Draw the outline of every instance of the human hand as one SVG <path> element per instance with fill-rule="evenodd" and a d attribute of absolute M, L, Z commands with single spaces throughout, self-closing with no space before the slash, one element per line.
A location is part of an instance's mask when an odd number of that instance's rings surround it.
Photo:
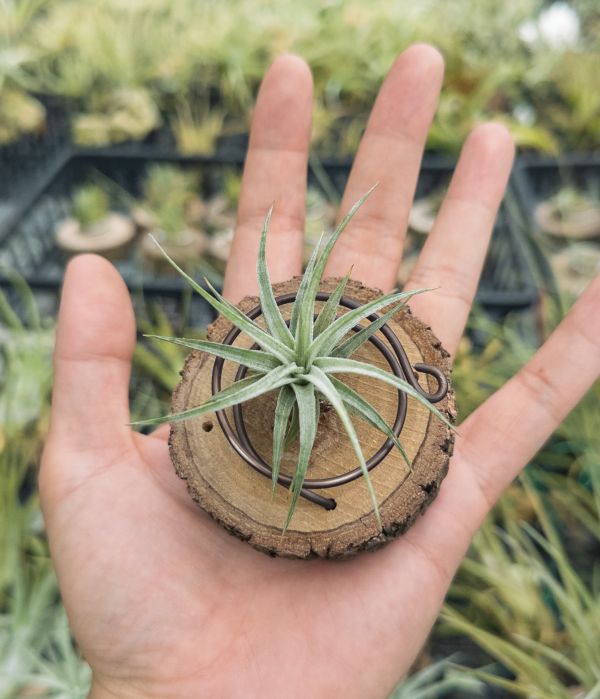
<path fill-rule="evenodd" d="M 591 285 L 547 343 L 521 371 L 461 425 L 449 471 L 438 497 L 425 514 L 403 537 L 379 551 L 345 562 L 272 560 L 224 532 L 193 503 L 171 466 L 164 428 L 146 437 L 129 430 L 128 383 L 136 327 L 127 290 L 114 268 L 100 257 L 83 256 L 68 265 L 57 331 L 52 419 L 40 475 L 42 503 L 62 595 L 74 634 L 93 671 L 92 697 L 327 697 L 386 697 L 414 660 L 436 618 L 448 586 L 474 532 L 502 492 L 600 373 L 599 278 Z M 403 53 L 392 67 L 376 102 L 341 205 L 342 214 L 376 181 L 380 185 L 355 217 L 335 248 L 326 274 L 342 276 L 354 264 L 353 277 L 387 291 L 394 286 L 423 147 L 442 81 L 443 61 L 435 49 L 417 44 Z M 233 302 L 256 291 L 254 266 L 263 219 L 272 201 L 278 202 L 270 226 L 268 257 L 274 282 L 301 273 L 307 159 L 311 106 L 311 80 L 307 66 L 297 57 L 283 56 L 274 62 L 263 82 L 255 110 L 235 236 L 224 291 Z M 475 129 L 465 144 L 450 189 L 408 287 L 439 286 L 439 291 L 413 298 L 411 309 L 430 325 L 452 355 L 456 349 L 471 305 L 497 209 L 511 168 L 514 147 L 504 127 L 488 123 Z"/>

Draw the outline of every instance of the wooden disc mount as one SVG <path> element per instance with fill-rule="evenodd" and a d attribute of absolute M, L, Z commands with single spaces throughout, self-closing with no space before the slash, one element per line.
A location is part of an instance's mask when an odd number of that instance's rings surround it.
<path fill-rule="evenodd" d="M 379 530 L 367 490 L 349 440 L 334 411 L 324 404 L 305 487 L 286 535 L 281 532 L 289 506 L 288 484 L 297 460 L 296 447 L 285 452 L 281 467 L 281 484 L 272 500 L 269 468 L 276 394 L 267 394 L 233 409 L 173 424 L 170 439 L 171 456 L 178 475 L 186 480 L 191 496 L 220 524 L 258 549 L 276 555 L 304 558 L 317 556 L 337 558 L 377 547 L 404 532 L 433 499 L 447 470 L 453 442 L 452 431 L 415 399 L 397 391 L 393 386 L 356 375 L 338 375 L 345 382 L 366 398 L 396 431 L 413 467 L 409 468 L 399 451 L 377 430 L 360 419 L 352 420 L 371 469 L 371 477 L 380 507 L 383 529 Z M 387 331 L 359 349 L 353 357 L 395 373 L 412 382 L 451 419 L 455 418 L 454 395 L 448 383 L 450 367 L 447 353 L 428 327 L 405 309 L 383 328 Z M 179 412 L 206 401 L 212 393 L 243 376 L 243 368 L 194 350 L 186 361 L 181 380 L 173 395 L 172 412 Z M 214 341 L 232 341 L 236 346 L 250 347 L 253 343 L 221 316 L 209 327 L 209 338 Z M 291 306 L 300 278 L 274 285 L 284 318 L 289 318 Z M 350 281 L 345 296 L 359 306 L 379 296 L 381 292 Z M 258 298 L 246 297 L 238 306 L 246 313 L 255 312 L 257 324 L 262 324 Z M 322 299 L 332 292 L 339 280 L 327 279 L 321 284 Z M 395 344 L 399 344 L 404 361 L 400 360 Z"/>

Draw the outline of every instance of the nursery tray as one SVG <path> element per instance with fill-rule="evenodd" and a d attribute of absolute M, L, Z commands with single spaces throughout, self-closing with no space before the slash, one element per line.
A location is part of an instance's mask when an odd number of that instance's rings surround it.
<path fill-rule="evenodd" d="M 495 224 L 488 252 L 482 272 L 476 298 L 476 303 L 495 318 L 501 318 L 509 312 L 530 309 L 537 305 L 540 293 L 531 253 L 529 249 L 526 234 L 515 215 L 514 208 L 509 206 L 512 189 L 512 182 L 506 197 L 500 208 Z M 454 169 L 454 163 L 445 158 L 437 156 L 425 157 L 416 190 L 415 200 L 427 196 L 448 185 Z M 417 246 L 425 241 L 425 236 L 418 236 Z"/>
<path fill-rule="evenodd" d="M 536 221 L 535 212 L 537 206 L 552 195 L 566 183 L 571 184 L 584 191 L 588 190 L 600 194 L 600 154 L 580 154 L 574 153 L 563 156 L 559 159 L 532 155 L 519 157 L 513 171 L 512 182 L 518 205 L 524 216 L 525 224 L 530 232 L 529 241 L 533 246 L 538 260 L 543 282 L 546 288 L 558 297 L 559 293 L 556 280 L 548 258 L 559 248 L 563 247 L 565 243 L 544 233 Z"/>
<path fill-rule="evenodd" d="M 68 214 L 71 194 L 75 187 L 90 179 L 104 176 L 134 197 L 139 197 L 148 167 L 157 163 L 169 163 L 185 168 L 192 168 L 201 173 L 205 196 L 220 192 L 224 173 L 229 169 L 241 170 L 243 162 L 238 154 L 222 154 L 214 157 L 176 156 L 170 148 L 153 147 L 151 157 L 147 148 L 132 144 L 104 149 L 81 149 L 65 156 L 47 175 L 28 200 L 22 200 L 14 215 L 3 222 L 0 218 L 0 285 L 11 285 L 10 275 L 6 275 L 5 270 L 16 270 L 33 289 L 57 299 L 68 257 L 54 243 L 54 225 Z M 513 310 L 528 308 L 537 303 L 538 293 L 523 241 L 512 223 L 507 208 L 503 206 L 498 217 L 477 295 L 477 301 L 483 308 L 498 316 Z M 139 256 L 134 253 L 126 259 L 115 262 L 134 297 L 152 301 L 162 299 L 175 312 L 186 287 L 179 277 L 157 276 L 148 272 L 140 262 Z M 350 162 L 311 159 L 309 180 L 332 197 L 342 192 L 350 171 Z M 448 182 L 454 169 L 451 161 L 430 158 L 425 161 L 417 187 L 417 197 L 425 196 Z M 196 295 L 193 301 L 195 324 L 205 324 L 212 319 L 212 311 Z"/>
<path fill-rule="evenodd" d="M 565 184 L 566 178 L 579 188 L 585 189 L 600 190 L 600 154 L 568 154 L 559 159 L 539 156 L 523 156 L 519 158 L 513 174 L 520 203 L 531 216 L 532 223 L 534 223 L 533 213 L 537 204 L 546 199 L 558 190 L 561 185 Z"/>
<path fill-rule="evenodd" d="M 119 202 L 121 191 L 132 197 L 139 197 L 148 168 L 155 163 L 171 163 L 183 167 L 192 167 L 202 174 L 204 194 L 208 196 L 219 191 L 221 178 L 226 167 L 242 167 L 239 162 L 229 163 L 224 159 L 175 157 L 166 150 L 163 155 L 157 148 L 153 157 L 137 154 L 130 145 L 102 149 L 79 150 L 70 154 L 46 179 L 36 191 L 32 200 L 20 203 L 18 215 L 3 225 L 0 219 L 0 286 L 12 288 L 11 271 L 17 271 L 43 301 L 43 309 L 50 314 L 54 311 L 69 255 L 60 249 L 55 243 L 55 225 L 69 215 L 72 193 L 81 184 L 90 181 L 108 184 L 109 189 L 116 185 L 117 194 L 112 203 L 114 209 L 125 208 L 124 204 Z M 125 258 L 113 260 L 131 292 L 134 302 L 138 305 L 157 302 L 172 318 L 188 313 L 188 320 L 196 326 L 205 326 L 215 317 L 209 306 L 189 289 L 178 276 L 152 272 L 142 258 L 137 247 L 133 246 Z"/>

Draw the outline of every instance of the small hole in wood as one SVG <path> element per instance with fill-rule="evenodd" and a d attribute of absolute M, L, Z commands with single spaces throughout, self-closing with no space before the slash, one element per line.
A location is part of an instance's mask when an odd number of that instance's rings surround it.
<path fill-rule="evenodd" d="M 202 429 L 206 432 L 211 432 L 214 426 L 212 421 L 209 420 L 202 423 Z"/>

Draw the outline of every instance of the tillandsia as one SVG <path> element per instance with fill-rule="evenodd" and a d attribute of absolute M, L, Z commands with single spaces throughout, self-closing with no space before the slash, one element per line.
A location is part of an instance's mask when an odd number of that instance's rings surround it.
<path fill-rule="evenodd" d="M 338 308 L 350 275 L 344 276 L 317 314 L 315 303 L 328 258 L 338 238 L 374 188 L 372 188 L 351 209 L 325 243 L 317 245 L 308 263 L 293 304 L 289 323 L 284 320 L 273 291 L 266 263 L 266 238 L 273 207 L 268 213 L 263 227 L 258 251 L 257 272 L 261 310 L 267 328 L 261 328 L 232 303 L 228 303 L 208 281 L 206 290 L 187 274 L 163 251 L 168 260 L 194 289 L 219 313 L 250 338 L 260 349 L 250 349 L 208 341 L 159 336 L 153 337 L 214 355 L 244 366 L 252 373 L 224 388 L 202 404 L 178 413 L 134 423 L 138 425 L 155 425 L 194 418 L 251 400 L 269 392 L 278 391 L 274 417 L 272 467 L 273 494 L 278 482 L 283 454 L 297 433 L 299 454 L 290 486 L 291 501 L 283 532 L 288 528 L 304 483 L 318 428 L 321 403 L 329 404 L 335 411 L 351 443 L 366 483 L 378 525 L 382 527 L 378 503 L 357 433 L 350 415 L 358 416 L 392 440 L 410 466 L 407 455 L 395 434 L 377 410 L 362 396 L 339 378 L 335 374 L 357 375 L 383 381 L 418 401 L 450 427 L 449 420 L 408 382 L 383 369 L 352 358 L 354 353 L 401 310 L 411 297 L 428 289 L 388 293 L 338 316 Z M 358 326 L 361 322 L 385 308 L 389 309 L 368 325 Z"/>

